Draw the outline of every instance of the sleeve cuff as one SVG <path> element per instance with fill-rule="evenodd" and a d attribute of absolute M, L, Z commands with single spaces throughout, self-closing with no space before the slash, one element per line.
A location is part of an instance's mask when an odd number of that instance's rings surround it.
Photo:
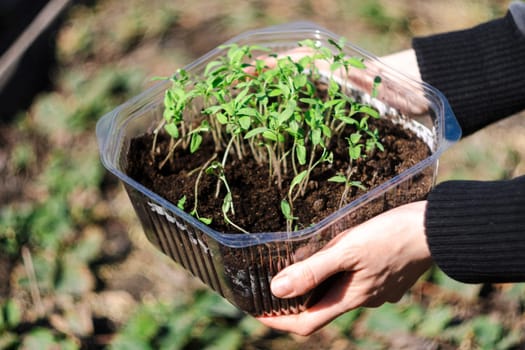
<path fill-rule="evenodd" d="M 425 220 L 427 239 L 432 256 L 437 265 L 449 276 L 459 281 L 472 283 L 491 282 L 510 282 L 525 281 L 525 259 L 523 255 L 525 248 L 525 175 L 512 180 L 488 182 L 472 181 L 448 181 L 440 184 L 429 194 Z"/>

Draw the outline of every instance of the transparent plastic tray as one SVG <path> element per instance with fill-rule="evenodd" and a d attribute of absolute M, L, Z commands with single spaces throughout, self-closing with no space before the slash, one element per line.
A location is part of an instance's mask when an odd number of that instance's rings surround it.
<path fill-rule="evenodd" d="M 163 81 L 123 104 L 100 119 L 96 129 L 102 164 L 123 182 L 148 239 L 159 249 L 242 310 L 253 315 L 274 315 L 300 312 L 315 302 L 322 287 L 306 295 L 290 299 L 278 299 L 271 294 L 269 285 L 272 277 L 283 268 L 314 253 L 339 233 L 383 211 L 409 202 L 407 194 L 413 192 L 421 177 L 431 176 L 426 190 L 415 194 L 422 200 L 434 184 L 439 155 L 461 137 L 461 130 L 445 97 L 433 87 L 405 76 L 388 67 L 371 54 L 347 42 L 344 48 L 346 55 L 362 57 L 367 67 L 362 73 L 366 81 L 378 75 L 382 78 L 377 95 L 372 98 L 370 89 L 358 82 L 351 88 L 356 98 L 370 103 L 379 110 L 381 115 L 416 132 L 429 146 L 432 155 L 388 181 L 376 187 L 311 227 L 295 232 L 261 232 L 249 234 L 227 233 L 215 231 L 126 174 L 126 155 L 132 138 L 152 131 L 162 118 L 164 93 L 171 83 Z M 284 52 L 296 46 L 297 41 L 309 38 L 329 47 L 328 40 L 339 40 L 338 36 L 312 23 L 300 22 L 246 32 L 232 39 L 228 43 L 263 45 Z M 196 74 L 202 73 L 207 63 L 224 53 L 224 49 L 216 48 L 184 68 Z M 382 203 L 378 212 L 371 214 L 363 209 L 371 203 Z"/>

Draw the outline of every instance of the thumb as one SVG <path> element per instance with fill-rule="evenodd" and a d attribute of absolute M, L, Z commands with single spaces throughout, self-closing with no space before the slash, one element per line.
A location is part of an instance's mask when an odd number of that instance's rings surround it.
<path fill-rule="evenodd" d="M 318 252 L 307 259 L 289 266 L 276 275 L 271 282 L 271 291 L 276 297 L 285 298 L 289 298 L 302 295 L 314 288 L 335 273 L 342 271 L 342 261 L 339 254 L 336 249 L 327 248 Z"/>

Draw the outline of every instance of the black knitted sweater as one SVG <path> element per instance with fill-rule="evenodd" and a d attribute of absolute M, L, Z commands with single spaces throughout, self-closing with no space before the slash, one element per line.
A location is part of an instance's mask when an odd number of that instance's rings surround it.
<path fill-rule="evenodd" d="M 460 281 L 473 283 L 490 282 L 525 282 L 525 175 L 506 181 L 448 181 L 438 184 L 429 194 L 425 220 L 426 234 L 432 257 L 438 266 L 451 277 Z M 463 136 L 468 135 L 493 122 L 525 109 L 525 3 L 513 3 L 505 17 L 485 23 L 469 29 L 413 39 L 413 45 L 423 80 L 442 91 L 449 101 L 463 130 Z"/>

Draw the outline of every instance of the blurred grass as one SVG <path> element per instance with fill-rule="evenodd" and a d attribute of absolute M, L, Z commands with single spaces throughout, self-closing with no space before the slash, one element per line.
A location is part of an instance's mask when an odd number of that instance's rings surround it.
<path fill-rule="evenodd" d="M 102 348 L 127 349 L 293 349 L 323 348 L 346 349 L 458 348 L 465 349 L 511 349 L 525 346 L 523 307 L 525 303 L 525 288 L 523 284 L 483 286 L 456 283 L 436 269 L 429 272 L 398 304 L 347 313 L 319 332 L 309 337 L 300 337 L 274 332 L 239 312 L 152 248 L 144 237 L 121 186 L 100 166 L 94 135 L 94 124 L 99 117 L 148 86 L 153 76 L 166 76 L 232 36 L 248 29 L 297 20 L 311 20 L 343 36 L 374 54 L 382 55 L 409 47 L 411 37 L 468 27 L 503 14 L 509 1 L 421 1 L 291 0 L 284 3 L 273 0 L 232 1 L 107 0 L 74 5 L 59 32 L 57 43 L 58 64 L 53 71 L 53 89 L 39 95 L 29 109 L 20 113 L 16 121 L 0 129 L 0 175 L 4 180 L 0 187 L 0 198 L 6 198 L 0 207 L 0 276 L 5 285 L 0 296 L 0 349 Z M 503 179 L 525 173 L 525 115 L 519 115 L 498 123 L 463 140 L 444 155 L 440 165 L 439 182 L 451 179 Z"/>

